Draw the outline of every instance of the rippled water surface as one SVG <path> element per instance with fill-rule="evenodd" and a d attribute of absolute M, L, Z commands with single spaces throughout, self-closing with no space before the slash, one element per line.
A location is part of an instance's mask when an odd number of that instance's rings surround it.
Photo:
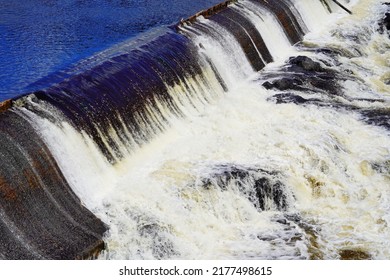
<path fill-rule="evenodd" d="M 76 62 L 116 43 L 121 42 L 153 27 L 175 23 L 181 19 L 221 2 L 220 0 L 200 0 L 196 1 L 184 0 L 146 0 L 142 1 L 126 0 L 65 0 L 61 1 L 49 0 L 28 0 L 24 1 L 6 0 L 0 0 L 0 101 L 21 93 L 38 89 L 48 85 L 52 82 L 48 79 L 40 80 L 46 76 L 64 69 Z"/>

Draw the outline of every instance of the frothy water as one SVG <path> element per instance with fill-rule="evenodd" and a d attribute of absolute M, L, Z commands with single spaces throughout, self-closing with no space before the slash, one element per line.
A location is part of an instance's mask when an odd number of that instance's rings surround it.
<path fill-rule="evenodd" d="M 251 21 L 263 38 L 274 62 L 257 73 L 232 33 L 216 20 L 200 18 L 194 24 L 181 26 L 180 31 L 191 39 L 197 48 L 203 72 L 201 76 L 187 76 L 174 85 L 165 85 L 177 108 L 177 113 L 156 97 L 154 106 L 146 107 L 147 115 L 139 115 L 139 125 L 157 133 L 140 144 L 124 123 L 122 132 L 128 141 L 113 127 L 108 136 L 123 157 L 110 162 L 88 132 L 75 129 L 57 109 L 31 98 L 27 101 L 45 112 L 45 117 L 25 108 L 16 109 L 19 114 L 29 119 L 48 145 L 67 181 L 86 207 L 110 227 L 104 238 L 107 248 L 100 254 L 100 258 L 117 259 L 324 259 L 357 258 L 390 259 L 390 191 L 389 187 L 390 157 L 389 124 L 383 111 L 389 111 L 389 33 L 379 31 L 378 23 L 388 7 L 376 1 L 362 1 L 349 5 L 354 15 L 348 16 L 342 11 L 330 14 L 320 1 L 283 1 L 295 3 L 294 9 L 310 32 L 301 43 L 291 47 L 290 38 L 275 14 L 251 1 L 242 0 L 231 9 Z M 289 57 L 308 56 L 312 65 L 292 63 Z M 288 87 L 281 86 L 282 77 L 291 78 Z M 266 63 L 262 50 L 258 49 L 258 56 Z M 305 71 L 295 71 L 294 64 Z M 103 132 L 101 139 L 109 139 Z"/>

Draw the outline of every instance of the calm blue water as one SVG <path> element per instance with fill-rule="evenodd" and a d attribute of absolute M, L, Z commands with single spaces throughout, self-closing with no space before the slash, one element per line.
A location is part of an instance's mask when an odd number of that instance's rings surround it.
<path fill-rule="evenodd" d="M 51 74 L 66 68 L 78 61 L 124 40 L 157 26 L 172 24 L 197 12 L 222 2 L 221 0 L 80 0 L 0 0 L 0 101 L 24 93 L 50 85 L 50 78 L 43 82 L 33 83 Z"/>

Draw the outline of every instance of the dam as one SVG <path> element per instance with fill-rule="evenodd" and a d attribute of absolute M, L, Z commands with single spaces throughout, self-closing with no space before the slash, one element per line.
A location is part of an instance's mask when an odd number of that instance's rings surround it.
<path fill-rule="evenodd" d="M 389 200 L 390 144 L 390 75 L 388 70 L 390 58 L 389 5 L 383 1 L 339 1 L 351 11 L 351 15 L 333 1 L 293 0 L 238 0 L 224 2 L 171 26 L 156 28 L 141 39 L 128 41 L 101 52 L 76 65 L 69 76 L 45 88 L 18 96 L 0 103 L 0 259 L 382 259 L 390 258 Z"/>

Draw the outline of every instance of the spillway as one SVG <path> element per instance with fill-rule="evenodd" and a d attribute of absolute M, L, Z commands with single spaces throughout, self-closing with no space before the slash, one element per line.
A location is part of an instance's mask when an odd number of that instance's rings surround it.
<path fill-rule="evenodd" d="M 80 63 L 69 77 L 47 88 L 6 101 L 0 107 L 0 259 L 73 259 L 90 258 L 113 259 L 388 259 L 390 255 L 389 205 L 390 139 L 389 105 L 390 99 L 388 3 L 373 1 L 339 1 L 353 12 L 351 16 L 330 0 L 239 0 L 228 1 L 183 20 L 174 26 L 157 28 L 144 37 L 118 45 Z"/>

